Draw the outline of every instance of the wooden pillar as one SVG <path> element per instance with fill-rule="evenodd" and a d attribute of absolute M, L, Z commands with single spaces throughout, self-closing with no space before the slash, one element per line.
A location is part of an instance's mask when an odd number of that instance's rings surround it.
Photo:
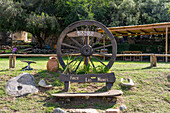
<path fill-rule="evenodd" d="M 89 57 L 87 57 L 87 62 L 86 59 L 86 57 L 84 57 L 84 63 L 86 66 L 86 61 L 88 66 L 89 63 Z M 85 38 L 85 44 L 89 45 L 89 36 Z"/>
<path fill-rule="evenodd" d="M 9 69 L 12 68 L 12 56 L 9 56 Z"/>
<path fill-rule="evenodd" d="M 13 58 L 13 63 L 12 68 L 15 68 L 16 64 L 16 56 L 13 56 L 12 60 Z"/>
<path fill-rule="evenodd" d="M 105 36 L 103 39 L 103 43 L 104 47 L 103 49 L 104 49 L 103 53 L 104 52 L 105 55 Z M 104 54 L 103 56 L 103 60 L 105 60 L 105 56 Z"/>
<path fill-rule="evenodd" d="M 11 68 L 15 68 L 16 62 L 16 56 L 14 55 L 10 55 L 9 58 L 9 70 Z"/>
<path fill-rule="evenodd" d="M 157 57 L 155 55 L 151 55 L 150 58 L 150 63 L 151 63 L 150 67 L 156 67 L 157 65 Z"/>
<path fill-rule="evenodd" d="M 165 44 L 165 54 L 167 55 L 168 51 L 168 27 L 166 27 L 166 31 Z M 166 55 L 165 60 L 167 62 L 168 62 L 168 58 Z"/>

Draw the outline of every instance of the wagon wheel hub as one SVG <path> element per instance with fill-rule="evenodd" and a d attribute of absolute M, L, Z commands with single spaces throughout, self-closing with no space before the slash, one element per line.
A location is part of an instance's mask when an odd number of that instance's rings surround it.
<path fill-rule="evenodd" d="M 89 45 L 84 45 L 81 49 L 81 54 L 84 56 L 88 56 L 92 55 L 93 51 L 92 47 Z"/>

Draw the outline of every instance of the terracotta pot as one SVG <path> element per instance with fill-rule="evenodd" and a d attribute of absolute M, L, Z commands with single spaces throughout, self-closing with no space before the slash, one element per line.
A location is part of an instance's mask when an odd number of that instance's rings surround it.
<path fill-rule="evenodd" d="M 51 72 L 57 72 L 59 67 L 59 64 L 56 57 L 49 57 L 49 61 L 47 63 L 47 70 Z"/>

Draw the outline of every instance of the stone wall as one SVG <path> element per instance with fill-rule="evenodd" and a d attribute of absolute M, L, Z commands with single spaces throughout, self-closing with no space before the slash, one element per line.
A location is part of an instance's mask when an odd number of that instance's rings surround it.
<path fill-rule="evenodd" d="M 24 40 L 25 43 L 27 40 L 27 32 L 23 31 L 20 32 L 16 32 L 18 33 L 11 34 L 12 40 Z"/>

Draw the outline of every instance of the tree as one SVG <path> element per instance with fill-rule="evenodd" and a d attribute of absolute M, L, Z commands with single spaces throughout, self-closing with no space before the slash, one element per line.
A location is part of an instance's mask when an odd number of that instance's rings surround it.
<path fill-rule="evenodd" d="M 168 6 L 170 6 L 168 1 L 166 0 L 109 0 L 111 1 L 106 1 L 104 5 L 101 1 L 99 5 L 93 5 L 93 9 L 92 11 L 94 14 L 94 19 L 103 23 L 107 26 L 120 26 L 133 25 L 146 24 L 164 22 L 169 22 L 170 20 L 170 15 L 168 12 Z"/>
<path fill-rule="evenodd" d="M 84 6 L 87 2 L 80 0 L 77 2 L 77 0 L 71 0 L 73 1 L 65 0 L 15 0 L 13 1 L 11 0 L 7 2 L 0 2 L 0 30 L 3 31 L 9 31 L 13 32 L 20 31 L 26 31 L 32 33 L 34 37 L 38 40 L 40 48 L 44 48 L 46 44 L 45 42 L 50 38 L 48 37 L 55 37 L 55 41 L 59 35 L 64 28 L 71 23 L 80 19 L 87 19 L 85 18 L 91 19 L 90 14 L 88 8 L 89 7 L 84 7 Z M 55 44 L 58 42 L 54 42 Z"/>
<path fill-rule="evenodd" d="M 83 20 L 87 19 L 92 20 L 96 20 L 108 26 L 120 26 L 133 25 L 146 24 L 164 22 L 170 22 L 170 15 L 168 12 L 168 7 L 170 3 L 166 0 L 5 0 L 0 0 L 0 30 L 13 32 L 18 31 L 26 31 L 32 33 L 39 43 L 39 47 L 44 48 L 47 43 L 46 42 L 49 38 L 53 37 L 53 43 L 56 44 L 57 38 L 63 29 L 70 24 L 78 20 Z M 4 1 L 9 1 L 5 3 Z"/>

